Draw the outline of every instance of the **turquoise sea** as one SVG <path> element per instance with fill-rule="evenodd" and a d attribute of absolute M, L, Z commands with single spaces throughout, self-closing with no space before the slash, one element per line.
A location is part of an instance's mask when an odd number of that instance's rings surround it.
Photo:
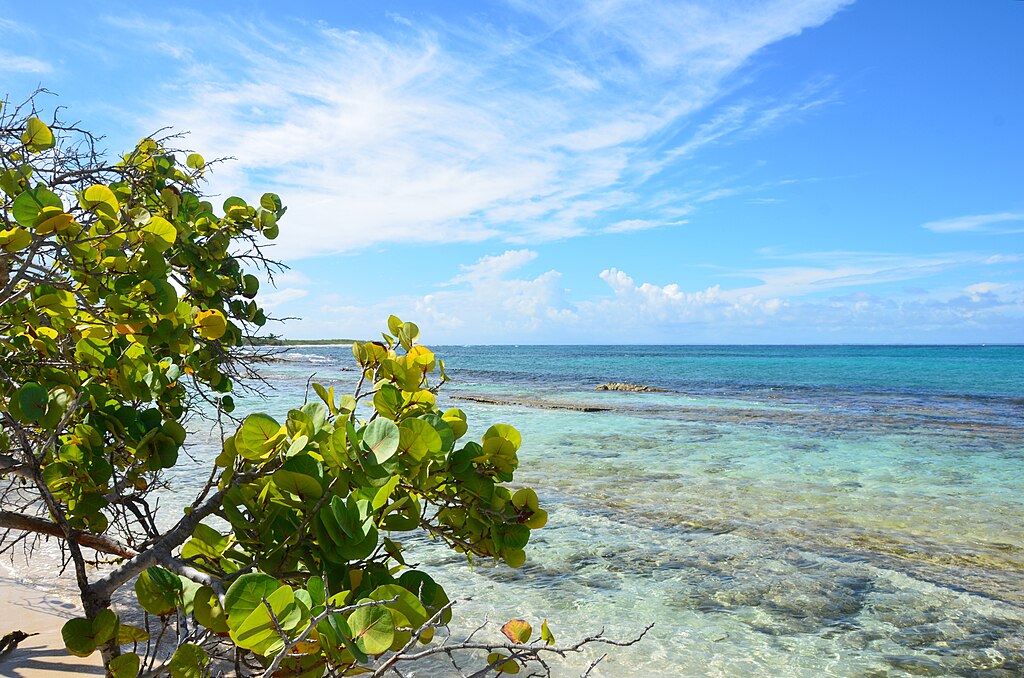
<path fill-rule="evenodd" d="M 600 629 L 623 639 L 655 621 L 647 641 L 610 652 L 598 676 L 1021 676 L 1024 664 L 1024 347 L 788 346 L 436 346 L 453 379 L 443 400 L 468 412 L 474 436 L 496 421 L 514 424 L 524 434 L 518 482 L 533 486 L 551 512 L 549 526 L 537 532 L 521 570 L 466 561 L 424 540 L 413 545 L 411 559 L 435 570 L 461 598 L 458 633 L 515 616 L 538 622 L 546 617 L 561 641 Z M 276 391 L 257 407 L 279 415 L 302 400 L 310 373 L 321 382 L 350 387 L 357 374 L 349 347 L 295 347 L 263 371 Z M 638 382 L 666 392 L 642 393 L 594 391 L 603 382 Z M 563 663 L 563 675 L 577 675 L 596 654 Z"/>
<path fill-rule="evenodd" d="M 433 570 L 460 599 L 454 635 L 466 634 L 488 618 L 495 629 L 508 618 L 547 619 L 561 642 L 602 629 L 623 639 L 656 622 L 644 643 L 610 651 L 595 676 L 1023 676 L 1024 658 L 1024 346 L 921 347 L 889 346 L 435 346 L 453 378 L 441 402 L 467 411 L 476 437 L 494 422 L 512 423 L 524 434 L 518 483 L 533 486 L 552 515 L 547 527 L 536 532 L 521 570 L 467 561 L 422 538 L 412 545 L 409 559 Z M 358 375 L 348 347 L 293 347 L 262 371 L 274 389 L 265 401 L 247 400 L 243 406 L 280 416 L 303 399 L 309 375 L 326 384 L 350 388 Z M 665 391 L 642 393 L 594 391 L 603 382 L 638 382 Z M 183 498 L 199 474 L 184 467 L 170 478 L 173 493 Z M 599 654 L 592 653 L 563 662 L 555 675 L 578 675 Z M 207 464 L 214 447 L 194 447 L 198 467 Z M 416 675 L 442 675 L 435 666 Z"/>

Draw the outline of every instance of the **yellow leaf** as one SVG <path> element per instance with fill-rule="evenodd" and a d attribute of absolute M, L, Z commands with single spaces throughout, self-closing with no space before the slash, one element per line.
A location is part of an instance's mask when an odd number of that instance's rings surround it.
<path fill-rule="evenodd" d="M 27 248 L 31 242 L 31 234 L 23 228 L 16 227 L 10 229 L 0 230 L 0 249 L 9 252 L 14 252 Z"/>
<path fill-rule="evenodd" d="M 529 623 L 522 619 L 512 619 L 504 624 L 501 628 L 501 633 L 507 637 L 511 642 L 521 644 L 528 642 L 532 634 L 532 627 Z"/>
<path fill-rule="evenodd" d="M 83 209 L 97 212 L 112 217 L 116 216 L 120 206 L 112 190 L 106 186 L 100 184 L 96 184 L 85 189 L 80 196 L 80 204 Z"/>
<path fill-rule="evenodd" d="M 67 229 L 74 221 L 73 216 L 62 211 L 62 209 L 54 207 L 44 207 L 41 212 L 39 217 L 34 222 L 33 227 L 37 234 L 44 236 L 54 232 L 61 232 Z"/>
<path fill-rule="evenodd" d="M 27 120 L 26 128 L 21 137 L 22 142 L 29 151 L 40 151 L 52 148 L 55 144 L 55 138 L 50 128 L 37 117 L 32 117 Z"/>
<path fill-rule="evenodd" d="M 210 340 L 216 340 L 221 338 L 225 333 L 227 329 L 227 325 L 225 317 L 219 310 L 212 309 L 201 311 L 197 314 L 195 321 L 198 333 L 203 339 Z"/>
<path fill-rule="evenodd" d="M 95 338 L 106 339 L 110 337 L 110 327 L 103 325 L 99 325 L 79 324 L 76 328 L 80 333 L 82 338 Z"/>
<path fill-rule="evenodd" d="M 141 230 L 145 241 L 156 246 L 159 251 L 164 251 L 170 247 L 175 241 L 177 237 L 177 231 L 173 225 L 165 219 L 155 215 Z"/>

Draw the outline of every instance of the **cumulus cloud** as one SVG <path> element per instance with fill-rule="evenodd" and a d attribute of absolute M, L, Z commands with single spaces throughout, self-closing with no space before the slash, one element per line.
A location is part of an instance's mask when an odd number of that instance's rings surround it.
<path fill-rule="evenodd" d="M 260 294 L 259 302 L 262 307 L 267 310 L 272 310 L 280 308 L 284 305 L 306 297 L 309 293 L 308 290 L 296 288 L 282 288 L 274 291 Z"/>
<path fill-rule="evenodd" d="M 555 269 L 530 272 L 543 259 L 537 251 L 523 248 L 487 255 L 462 266 L 459 274 L 425 294 L 396 296 L 369 305 L 330 294 L 308 300 L 311 315 L 304 325 L 293 325 L 307 336 L 373 337 L 390 312 L 416 320 L 433 343 L 604 343 L 627 342 L 674 343 L 767 343 L 795 341 L 934 342 L 981 341 L 1021 341 L 1024 324 L 1024 285 L 985 281 L 950 289 L 903 285 L 894 289 L 892 282 L 930 279 L 938 271 L 984 265 L 984 257 L 920 259 L 893 255 L 840 252 L 790 255 L 789 259 L 815 259 L 817 266 L 791 265 L 736 271 L 707 286 L 689 288 L 677 282 L 647 282 L 613 266 L 594 275 L 605 284 L 604 291 L 581 299 L 565 289 L 561 272 Z M 759 280 L 756 284 L 729 285 L 731 277 Z"/>

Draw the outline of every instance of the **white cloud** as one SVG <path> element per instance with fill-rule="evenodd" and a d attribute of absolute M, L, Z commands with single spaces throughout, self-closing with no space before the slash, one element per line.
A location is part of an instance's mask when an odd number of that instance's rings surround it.
<path fill-rule="evenodd" d="M 981 302 L 985 296 L 990 295 L 999 290 L 1007 287 L 1007 285 L 993 282 L 980 282 L 965 287 L 963 291 L 970 296 L 971 300 L 975 302 Z"/>
<path fill-rule="evenodd" d="M 426 295 L 390 297 L 367 307 L 342 298 L 325 298 L 311 322 L 293 325 L 309 336 L 374 336 L 391 312 L 403 318 L 414 319 L 422 328 L 427 341 L 435 343 L 505 343 L 534 340 L 553 326 L 572 321 L 574 313 L 565 300 L 559 271 L 550 270 L 533 277 L 518 277 L 514 275 L 537 257 L 537 252 L 523 249 L 482 257 L 473 263 L 462 267 L 463 272 Z M 314 326 L 320 329 L 308 330 L 301 328 Z"/>
<path fill-rule="evenodd" d="M 1011 229 L 996 229 L 988 228 L 994 225 L 1015 222 L 1024 222 L 1024 213 L 1003 212 L 990 214 L 972 215 L 958 217 L 925 223 L 922 227 L 929 230 L 940 233 L 967 232 L 987 232 L 1016 233 L 1024 231 L 1024 225 Z"/>
<path fill-rule="evenodd" d="M 500 255 L 486 255 L 473 264 L 460 266 L 464 272 L 442 285 L 453 285 L 467 283 L 471 285 L 479 285 L 484 281 L 497 279 L 502 277 L 507 273 L 517 270 L 537 257 L 537 252 L 526 249 L 509 250 Z"/>
<path fill-rule="evenodd" d="M 1020 341 L 1024 318 L 1024 284 L 984 281 L 957 288 L 892 287 L 893 282 L 931 278 L 936 272 L 984 265 L 984 258 L 959 255 L 942 258 L 922 259 L 880 253 L 826 252 L 782 255 L 770 250 L 769 258 L 814 262 L 811 266 L 783 265 L 723 273 L 712 284 L 688 289 L 678 282 L 640 282 L 623 270 L 608 267 L 597 275 L 607 286 L 606 292 L 580 299 L 565 288 L 562 274 L 554 269 L 535 275 L 525 271 L 542 260 L 535 250 L 519 249 L 482 257 L 462 267 L 460 273 L 428 294 L 396 296 L 368 305 L 333 295 L 324 295 L 304 305 L 312 311 L 303 323 L 288 325 L 287 336 L 327 337 L 374 337 L 390 312 L 420 324 L 429 343 L 540 343 L 691 342 L 702 343 L 816 341 L 891 341 L 895 342 Z M 731 278 L 757 278 L 758 284 L 739 286 L 727 284 Z"/>
<path fill-rule="evenodd" d="M 1010 263 L 1019 261 L 1020 257 L 1017 255 L 1011 255 L 998 254 L 988 257 L 984 262 L 985 264 L 990 265 L 1002 263 Z"/>
<path fill-rule="evenodd" d="M 645 230 L 648 230 L 665 226 L 673 226 L 687 224 L 688 220 L 680 220 L 669 222 L 656 220 L 638 219 L 632 219 L 616 222 L 603 229 L 603 233 L 626 233 Z"/>
<path fill-rule="evenodd" d="M 704 2 L 585 3 L 568 8 L 520 5 L 546 24 L 527 36 L 486 25 L 395 22 L 386 34 L 349 31 L 326 25 L 293 24 L 290 28 L 227 21 L 212 36 L 209 20 L 180 21 L 175 29 L 192 48 L 172 55 L 183 64 L 181 77 L 159 94 L 160 108 L 143 127 L 167 124 L 193 132 L 188 142 L 207 156 L 238 156 L 214 175 L 213 191 L 252 194 L 271 186 L 291 205 L 275 255 L 287 259 L 357 249 L 383 242 L 474 242 L 497 238 L 530 244 L 590 232 L 592 222 L 610 210 L 660 204 L 640 189 L 678 156 L 743 130 L 756 131 L 807 108 L 809 93 L 798 92 L 793 101 L 748 101 L 715 113 L 715 103 L 739 68 L 764 46 L 824 22 L 847 3 L 842 0 L 777 0 L 740 9 L 727 4 Z M 147 20 L 127 17 L 110 24 L 151 47 Z M 712 116 L 689 141 L 670 141 L 688 133 L 698 116 Z M 643 209 L 655 219 L 672 220 L 672 212 Z M 661 139 L 678 148 L 665 158 Z M 558 32 L 559 40 L 541 39 Z"/>
<path fill-rule="evenodd" d="M 31 57 L 11 54 L 4 51 L 0 50 L 0 72 L 15 73 L 31 73 L 42 74 L 51 72 L 53 70 L 51 65 L 47 62 Z"/>
<path fill-rule="evenodd" d="M 259 299 L 259 303 L 261 307 L 267 310 L 274 310 L 286 304 L 290 303 L 308 296 L 309 292 L 305 289 L 293 288 L 283 288 L 267 293 L 261 293 Z"/>

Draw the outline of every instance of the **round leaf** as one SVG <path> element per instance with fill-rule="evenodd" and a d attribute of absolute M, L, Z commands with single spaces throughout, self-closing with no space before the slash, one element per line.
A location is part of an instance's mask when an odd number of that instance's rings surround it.
<path fill-rule="evenodd" d="M 382 463 L 393 456 L 398 450 L 400 439 L 400 432 L 398 427 L 393 421 L 383 418 L 377 418 L 365 428 L 363 435 L 363 444 L 374 456 L 378 464 Z"/>
<path fill-rule="evenodd" d="M 226 333 L 227 325 L 225 317 L 221 311 L 214 309 L 201 311 L 196 315 L 195 322 L 198 333 L 203 339 L 210 340 L 216 340 L 221 338 Z"/>
<path fill-rule="evenodd" d="M 246 417 L 234 438 L 235 447 L 240 455 L 244 458 L 252 460 L 260 459 L 268 455 L 284 437 L 285 433 L 279 423 L 268 415 L 261 413 L 253 413 Z"/>
<path fill-rule="evenodd" d="M 27 382 L 18 390 L 18 403 L 20 406 L 22 414 L 30 421 L 37 421 L 45 414 L 49 397 L 48 391 L 35 382 Z"/>
<path fill-rule="evenodd" d="M 24 227 L 32 227 L 45 208 L 53 208 L 63 213 L 63 204 L 60 197 L 42 185 L 33 189 L 22 192 L 15 200 L 12 206 L 12 212 L 15 220 Z"/>
<path fill-rule="evenodd" d="M 92 211 L 112 217 L 115 217 L 120 207 L 118 200 L 111 189 L 104 185 L 96 184 L 85 189 L 82 193 L 79 201 L 82 208 L 88 211 Z"/>
<path fill-rule="evenodd" d="M 159 252 L 163 252 L 173 245 L 177 237 L 177 231 L 173 225 L 165 219 L 159 216 L 153 216 L 141 229 L 144 241 L 155 247 Z"/>
<path fill-rule="evenodd" d="M 395 635 L 395 620 L 390 610 L 382 606 L 360 608 L 354 611 L 347 621 L 352 639 L 360 650 L 369 655 L 379 655 L 390 649 L 394 641 Z"/>
<path fill-rule="evenodd" d="M 37 117 L 30 117 L 27 121 L 26 128 L 21 137 L 21 140 L 28 150 L 36 152 L 53 148 L 55 144 L 55 138 L 50 128 Z"/>
<path fill-rule="evenodd" d="M 109 671 L 112 678 L 135 678 L 140 670 L 140 656 L 133 652 L 129 652 L 118 656 L 112 659 L 109 664 Z"/>
<path fill-rule="evenodd" d="M 169 667 L 172 678 L 201 678 L 206 675 L 205 668 L 209 662 L 209 658 L 205 650 L 193 643 L 184 643 L 177 648 L 169 663 Z"/>

